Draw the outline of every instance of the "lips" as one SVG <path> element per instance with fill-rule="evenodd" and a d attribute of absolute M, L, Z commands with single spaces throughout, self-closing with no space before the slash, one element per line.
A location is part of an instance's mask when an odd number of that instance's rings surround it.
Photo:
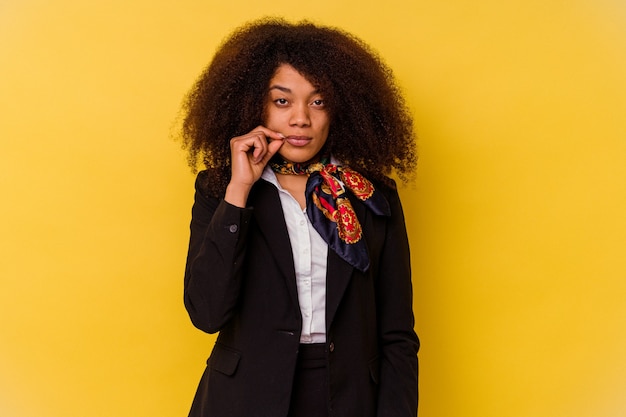
<path fill-rule="evenodd" d="M 300 147 L 308 145 L 311 142 L 312 138 L 307 136 L 302 136 L 290 135 L 292 136 L 287 136 L 286 141 L 291 145 L 295 147 Z"/>

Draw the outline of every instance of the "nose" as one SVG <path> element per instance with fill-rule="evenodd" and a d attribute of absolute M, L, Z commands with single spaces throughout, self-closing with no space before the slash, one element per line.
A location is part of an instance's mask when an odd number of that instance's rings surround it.
<path fill-rule="evenodd" d="M 292 106 L 292 111 L 290 117 L 290 125 L 295 126 L 301 127 L 310 125 L 310 120 L 309 109 L 306 104 L 300 104 Z"/>

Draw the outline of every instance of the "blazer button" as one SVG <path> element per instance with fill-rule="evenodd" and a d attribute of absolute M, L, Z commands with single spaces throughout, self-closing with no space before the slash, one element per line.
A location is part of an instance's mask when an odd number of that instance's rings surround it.
<path fill-rule="evenodd" d="M 238 229 L 238 226 L 235 224 L 231 224 L 229 227 L 229 231 L 232 233 L 236 233 Z"/>
<path fill-rule="evenodd" d="M 335 347 L 334 342 L 331 342 L 329 345 L 329 351 L 332 353 L 334 351 Z"/>

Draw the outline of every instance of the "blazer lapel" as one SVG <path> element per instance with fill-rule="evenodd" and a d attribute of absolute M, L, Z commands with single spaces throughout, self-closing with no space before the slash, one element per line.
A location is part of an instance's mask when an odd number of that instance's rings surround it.
<path fill-rule="evenodd" d="M 327 270 L 327 282 L 326 286 L 327 290 L 326 299 L 326 330 L 329 331 L 339 305 L 352 276 L 355 268 L 351 265 L 339 257 L 334 251 L 329 248 Z M 361 225 L 365 227 L 370 214 L 364 205 L 349 193 L 347 198 L 349 198 Z"/>
<path fill-rule="evenodd" d="M 343 295 L 352 275 L 354 268 L 340 257 L 333 251 L 329 247 L 327 270 L 327 279 L 326 286 L 327 290 L 326 299 L 326 330 L 328 334 L 330 327 L 334 319 L 335 314 L 340 303 Z"/>
<path fill-rule="evenodd" d="M 247 203 L 254 208 L 254 217 L 259 228 L 265 239 L 280 270 L 286 279 L 286 283 L 291 296 L 296 304 L 298 304 L 296 282 L 292 250 L 279 196 L 278 192 L 274 186 L 263 180 L 259 180 L 255 184 L 251 192 Z"/>

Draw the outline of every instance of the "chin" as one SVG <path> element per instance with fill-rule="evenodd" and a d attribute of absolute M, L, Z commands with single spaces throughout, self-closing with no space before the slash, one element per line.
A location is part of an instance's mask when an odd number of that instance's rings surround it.
<path fill-rule="evenodd" d="M 319 153 L 312 154 L 309 152 L 284 152 L 286 153 L 279 152 L 279 155 L 286 161 L 296 163 L 303 163 L 308 162 L 315 159 L 319 157 Z"/>

